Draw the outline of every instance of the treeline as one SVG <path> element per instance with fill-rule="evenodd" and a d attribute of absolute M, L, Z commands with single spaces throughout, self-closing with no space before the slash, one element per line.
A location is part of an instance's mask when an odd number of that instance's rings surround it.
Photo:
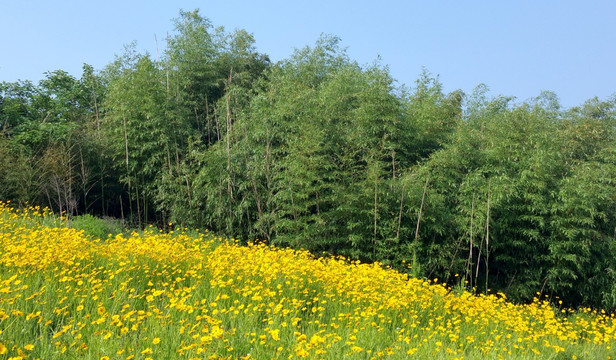
<path fill-rule="evenodd" d="M 562 111 L 555 95 L 546 91 L 531 101 L 517 103 L 506 97 L 486 98 L 487 89 L 480 85 L 472 94 L 444 93 L 438 79 L 424 71 L 411 90 L 398 85 L 381 63 L 363 67 L 349 58 L 336 37 L 322 36 L 314 46 L 300 49 L 284 61 L 274 63 L 255 49 L 253 37 L 243 29 L 228 33 L 196 12 L 181 12 L 163 53 L 154 56 L 137 53 L 133 45 L 100 72 L 85 64 L 79 80 L 61 70 L 51 72 L 36 85 L 27 81 L 0 84 L 0 198 L 20 204 L 37 203 L 72 216 L 85 213 L 122 218 L 138 227 L 152 222 L 210 229 L 246 241 L 258 240 L 366 261 L 377 261 L 422 276 L 474 288 L 478 292 L 499 291 L 516 301 L 529 301 L 539 293 L 573 306 L 616 308 L 616 100 L 591 100 L 580 106 Z"/>

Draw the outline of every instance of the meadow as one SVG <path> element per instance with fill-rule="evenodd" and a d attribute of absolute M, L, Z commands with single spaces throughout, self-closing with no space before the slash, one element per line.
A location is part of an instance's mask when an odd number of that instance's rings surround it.
<path fill-rule="evenodd" d="M 231 239 L 223 239 L 205 231 L 161 230 L 150 228 L 140 232 L 111 234 L 105 238 L 95 238 L 67 225 L 65 221 L 40 208 L 18 210 L 0 202 L 0 359 L 294 359 L 424 359 L 609 359 L 615 357 L 616 321 L 614 314 L 588 309 L 563 309 L 540 298 L 527 305 L 514 305 L 501 294 L 475 295 L 460 289 L 450 289 L 434 281 L 412 278 L 376 263 L 368 264 L 331 257 L 316 258 L 307 252 L 256 244 L 242 245 Z"/>

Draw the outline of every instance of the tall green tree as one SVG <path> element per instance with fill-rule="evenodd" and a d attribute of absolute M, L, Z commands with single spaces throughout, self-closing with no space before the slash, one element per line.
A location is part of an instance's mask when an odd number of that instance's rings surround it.
<path fill-rule="evenodd" d="M 147 55 L 141 55 L 132 68 L 122 69 L 122 73 L 110 81 L 106 104 L 106 113 L 104 124 L 109 145 L 113 152 L 113 157 L 116 170 L 121 174 L 120 180 L 127 188 L 131 212 L 139 223 L 150 220 L 154 212 L 154 198 L 157 184 L 163 172 L 172 172 L 178 160 L 178 152 L 184 143 L 190 130 L 187 124 L 170 115 L 168 110 L 167 95 L 164 80 L 164 74 Z"/>

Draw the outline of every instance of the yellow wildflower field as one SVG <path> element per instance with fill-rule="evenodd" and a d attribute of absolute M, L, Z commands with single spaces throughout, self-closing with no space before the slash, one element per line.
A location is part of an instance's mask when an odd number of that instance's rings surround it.
<path fill-rule="evenodd" d="M 308 252 L 268 247 L 262 244 L 243 246 L 207 233 L 163 232 L 153 229 L 100 239 L 93 239 L 53 218 L 43 209 L 16 210 L 0 202 L 0 359 L 298 359 L 405 359 L 410 358 L 451 359 L 608 359 L 614 356 L 616 341 L 616 320 L 614 315 L 588 309 L 560 311 L 540 299 L 529 305 L 515 305 L 498 295 L 478 296 L 465 292 L 454 292 L 440 285 L 407 276 L 377 264 L 362 264 L 339 258 L 314 258 Z"/>

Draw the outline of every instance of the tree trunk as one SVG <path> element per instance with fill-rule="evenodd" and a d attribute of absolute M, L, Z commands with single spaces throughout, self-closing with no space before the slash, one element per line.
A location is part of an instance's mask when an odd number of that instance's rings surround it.
<path fill-rule="evenodd" d="M 429 180 L 429 177 L 427 177 L 424 187 L 420 206 L 416 228 L 413 250 L 412 269 L 414 275 L 419 275 L 416 271 L 417 261 L 417 251 L 419 235 L 420 224 L 425 197 Z"/>
<path fill-rule="evenodd" d="M 403 210 L 403 206 L 405 191 L 405 184 L 403 184 L 401 196 L 399 212 L 398 219 L 398 223 L 396 235 L 396 239 L 399 241 L 401 225 L 402 215 Z"/>
<path fill-rule="evenodd" d="M 233 193 L 231 181 L 231 171 L 230 148 L 230 140 L 231 124 L 230 101 L 230 88 L 232 77 L 232 68 L 231 68 L 228 79 L 226 97 L 226 141 L 227 163 L 227 171 L 229 175 L 228 187 L 228 191 L 232 199 L 233 197 Z"/>
<path fill-rule="evenodd" d="M 489 237 L 490 215 L 490 196 L 491 194 L 489 188 L 488 190 L 487 208 L 486 219 L 486 233 L 485 237 L 486 247 L 486 278 L 485 282 L 486 286 L 486 295 L 488 292 L 488 287 L 489 265 Z"/>
<path fill-rule="evenodd" d="M 467 262 L 467 267 L 466 272 L 465 279 L 468 279 L 470 282 L 470 286 L 472 289 L 472 271 L 473 239 L 473 229 L 474 207 L 474 202 L 475 196 L 473 193 L 473 196 L 471 206 L 470 232 L 469 251 L 469 256 Z M 470 270 L 470 275 L 469 273 Z"/>
<path fill-rule="evenodd" d="M 374 179 L 374 216 L 373 221 L 374 225 L 373 234 L 373 260 L 376 260 L 376 249 L 377 227 L 377 210 L 378 192 L 378 173 L 376 173 Z"/>

